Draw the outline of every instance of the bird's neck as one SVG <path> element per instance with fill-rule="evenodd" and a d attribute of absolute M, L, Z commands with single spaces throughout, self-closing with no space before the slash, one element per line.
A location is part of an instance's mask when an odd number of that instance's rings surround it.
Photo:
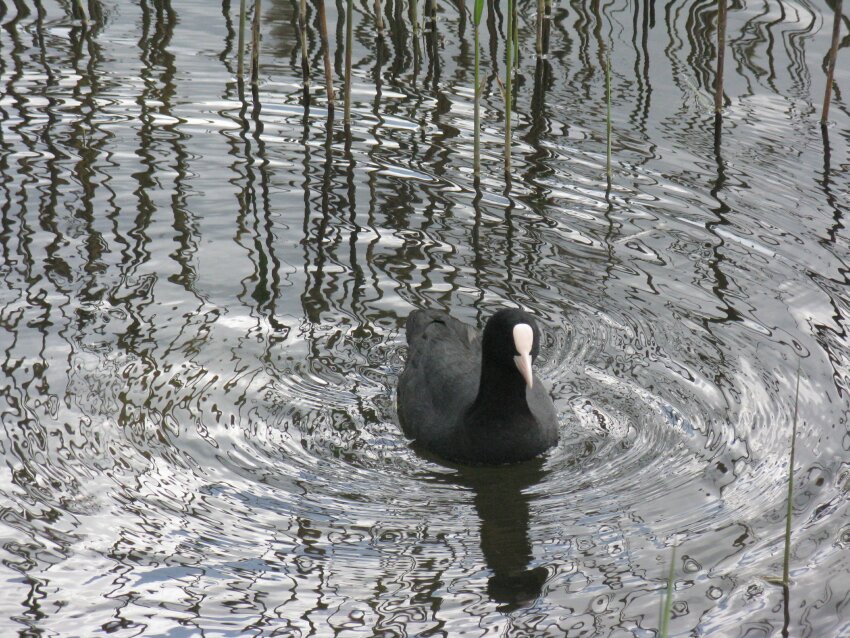
<path fill-rule="evenodd" d="M 512 368 L 504 368 L 504 366 L 485 366 L 482 369 L 477 396 L 471 408 L 474 412 L 495 415 L 506 415 L 513 412 L 528 410 L 526 399 L 526 385 L 520 374 Z"/>

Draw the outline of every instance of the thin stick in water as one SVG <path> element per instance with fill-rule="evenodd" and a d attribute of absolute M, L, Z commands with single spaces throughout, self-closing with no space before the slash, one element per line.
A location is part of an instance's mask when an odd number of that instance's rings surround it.
<path fill-rule="evenodd" d="M 80 18 L 84 23 L 88 23 L 89 19 L 88 9 L 86 5 L 85 0 L 75 0 L 74 6 L 74 13 L 78 14 Z"/>
<path fill-rule="evenodd" d="M 833 80 L 839 42 L 840 28 L 840 23 L 842 15 L 842 6 L 843 0 L 837 0 L 835 6 L 831 46 L 828 63 L 827 78 L 822 112 L 821 123 L 826 124 L 828 120 L 831 99 Z"/>
<path fill-rule="evenodd" d="M 518 5 L 517 0 L 513 0 L 513 27 L 512 34 L 514 46 L 514 66 L 518 71 L 520 63 L 520 54 L 518 30 L 518 26 L 519 22 L 518 17 Z"/>
<path fill-rule="evenodd" d="M 612 176 L 611 161 L 612 149 L 611 145 L 612 137 L 611 108 L 611 74 L 610 53 L 606 53 L 606 93 L 607 123 L 606 128 L 607 134 L 606 157 L 606 174 L 609 182 Z"/>
<path fill-rule="evenodd" d="M 789 467 L 787 491 L 787 499 L 785 541 L 783 567 L 783 584 L 787 585 L 789 581 L 790 553 L 791 545 L 791 530 L 793 487 L 794 463 L 798 411 L 800 371 L 798 366 L 796 383 L 794 412 L 792 428 Z"/>
<path fill-rule="evenodd" d="M 543 29 L 545 9 L 545 0 L 537 0 L 537 10 L 536 33 L 536 53 L 539 58 L 543 55 Z"/>
<path fill-rule="evenodd" d="M 326 13 L 324 0 L 317 0 L 317 4 L 320 35 L 320 44 L 323 58 L 327 93 L 329 109 L 333 111 L 335 100 L 331 62 L 329 52 L 328 35 Z"/>
<path fill-rule="evenodd" d="M 717 65 L 715 89 L 715 114 L 719 116 L 723 107 L 723 89 L 724 69 L 727 11 L 726 0 L 718 0 L 718 15 L 717 38 Z"/>
<path fill-rule="evenodd" d="M 258 85 L 259 67 L 260 33 L 261 5 L 261 0 L 255 0 L 252 39 L 252 64 L 251 81 L 254 86 Z"/>
<path fill-rule="evenodd" d="M 245 33 L 246 11 L 246 0 L 240 0 L 239 30 L 238 39 L 238 51 L 237 74 L 239 78 L 243 78 L 244 72 Z"/>
<path fill-rule="evenodd" d="M 504 169 L 506 175 L 510 174 L 511 168 L 511 117 L 513 61 L 513 34 L 514 4 L 515 0 L 508 0 L 507 15 L 507 27 L 505 43 L 506 49 L 506 68 L 505 93 L 504 97 L 505 105 L 505 126 L 504 149 Z"/>
<path fill-rule="evenodd" d="M 383 12 L 381 0 L 375 0 L 374 5 L 375 17 L 376 21 L 377 37 L 381 40 L 384 36 L 384 29 Z"/>
<path fill-rule="evenodd" d="M 353 0 L 347 0 L 346 11 L 346 34 L 344 82 L 345 86 L 344 101 L 344 115 L 343 122 L 345 127 L 350 127 L 351 91 L 352 57 L 353 39 Z"/>
<path fill-rule="evenodd" d="M 299 8 L 298 27 L 300 34 L 302 77 L 303 85 L 305 92 L 309 92 L 310 82 L 308 54 L 307 23 L 307 0 L 299 0 Z"/>
<path fill-rule="evenodd" d="M 483 12 L 484 0 L 475 0 L 473 18 L 474 48 L 474 148 L 473 173 L 476 180 L 480 179 L 480 109 L 481 87 L 479 73 L 480 75 L 480 37 L 479 30 L 481 17 Z"/>
<path fill-rule="evenodd" d="M 659 638 L 668 638 L 669 634 L 669 623 L 672 611 L 673 599 L 674 577 L 674 572 L 676 556 L 676 548 L 674 544 L 672 551 L 670 565 L 668 574 L 666 592 L 661 614 L 659 633 Z"/>
<path fill-rule="evenodd" d="M 418 38 L 420 34 L 420 30 L 418 12 L 418 5 L 417 0 L 410 0 L 409 5 L 409 10 L 413 33 L 414 38 Z"/>

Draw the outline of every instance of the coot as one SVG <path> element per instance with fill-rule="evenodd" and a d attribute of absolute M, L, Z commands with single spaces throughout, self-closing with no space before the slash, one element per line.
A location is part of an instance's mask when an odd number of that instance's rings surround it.
<path fill-rule="evenodd" d="M 536 456 L 557 443 L 558 437 L 557 416 L 553 402 L 545 387 L 533 373 L 531 366 L 539 350 L 540 332 L 534 320 L 528 313 L 514 309 L 504 309 L 495 313 L 487 322 L 482 339 L 473 328 L 440 311 L 420 310 L 412 312 L 406 323 L 406 335 L 409 348 L 406 366 L 399 379 L 397 406 L 403 432 L 423 449 L 450 460 L 478 464 L 498 464 L 522 461 Z"/>

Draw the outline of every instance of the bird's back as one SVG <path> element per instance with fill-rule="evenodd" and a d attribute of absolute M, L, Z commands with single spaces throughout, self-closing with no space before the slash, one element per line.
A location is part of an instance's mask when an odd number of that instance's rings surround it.
<path fill-rule="evenodd" d="M 399 379 L 397 403 L 403 433 L 439 453 L 442 448 L 450 448 L 461 424 L 463 415 L 475 399 L 478 389 L 481 360 L 481 339 L 472 328 L 452 318 L 443 312 L 430 310 L 417 310 L 408 317 L 406 328 L 408 351 L 406 366 Z"/>

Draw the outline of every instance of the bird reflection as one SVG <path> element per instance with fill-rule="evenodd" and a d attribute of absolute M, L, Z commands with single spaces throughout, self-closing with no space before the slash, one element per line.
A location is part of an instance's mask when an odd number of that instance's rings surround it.
<path fill-rule="evenodd" d="M 521 464 L 496 466 L 450 466 L 457 470 L 456 474 L 441 477 L 445 481 L 469 488 L 474 491 L 474 504 L 480 520 L 480 546 L 488 567 L 492 574 L 488 581 L 487 591 L 491 600 L 500 604 L 500 611 L 509 612 L 532 602 L 539 597 L 548 574 L 544 567 L 529 568 L 533 556 L 532 545 L 529 536 L 530 506 L 533 496 L 529 494 L 527 488 L 539 483 L 545 475 L 542 457 Z"/>

